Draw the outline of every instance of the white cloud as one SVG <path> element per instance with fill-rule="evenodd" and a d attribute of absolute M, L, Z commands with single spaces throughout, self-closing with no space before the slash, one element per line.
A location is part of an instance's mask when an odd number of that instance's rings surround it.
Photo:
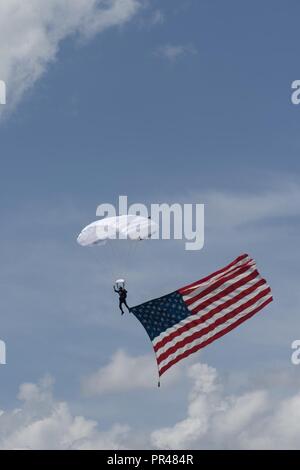
<path fill-rule="evenodd" d="M 131 19 L 137 12 L 141 4 L 141 0 L 49 0 L 45 1 L 35 0 L 2 0 L 0 4 L 0 78 L 6 82 L 8 94 L 7 101 L 9 108 L 17 103 L 21 98 L 26 90 L 32 87 L 45 71 L 48 65 L 56 58 L 60 44 L 67 37 L 73 35 L 79 35 L 84 38 L 88 38 L 111 27 L 122 25 Z"/>
<path fill-rule="evenodd" d="M 203 364 L 195 364 L 189 368 L 189 376 L 194 381 L 189 398 L 186 418 L 180 421 L 173 426 L 156 430 L 151 434 L 151 444 L 157 448 L 180 449 L 199 448 L 236 449 L 299 449 L 300 419 L 300 393 L 283 399 L 275 399 L 271 392 L 263 389 L 253 390 L 240 395 L 226 396 L 220 383 L 215 369 Z"/>
<path fill-rule="evenodd" d="M 209 216 L 209 220 L 212 226 L 218 226 L 235 228 L 247 224 L 251 224 L 259 222 L 263 222 L 267 224 L 271 218 L 278 219 L 285 217 L 300 216 L 300 185 L 286 181 L 282 181 L 280 185 L 278 183 L 263 191 L 251 193 L 241 192 L 238 193 L 212 191 L 202 194 L 201 199 L 205 202 Z"/>
<path fill-rule="evenodd" d="M 197 53 L 197 49 L 192 45 L 191 44 L 187 45 L 177 45 L 167 44 L 162 46 L 161 46 L 156 49 L 155 54 L 157 56 L 165 58 L 170 61 L 173 62 L 184 56 L 189 55 L 196 55 Z"/>
<path fill-rule="evenodd" d="M 52 379 L 46 378 L 38 384 L 26 383 L 21 385 L 18 397 L 21 402 L 21 407 L 10 411 L 3 411 L 0 415 L 0 449 L 93 449 L 120 448 L 124 447 L 124 440 L 128 437 L 129 427 L 116 424 L 106 431 L 100 431 L 97 422 L 80 416 L 73 416 L 67 403 L 55 400 L 52 393 Z"/>
<path fill-rule="evenodd" d="M 152 389 L 156 387 L 158 377 L 156 363 L 154 355 L 132 356 L 119 349 L 112 357 L 110 362 L 105 366 L 82 380 L 82 389 L 83 393 L 89 396 L 98 395 L 113 392 L 121 393 L 127 391 L 141 389 Z M 180 376 L 181 369 L 177 368 L 170 372 L 164 381 L 164 387 L 175 382 Z"/>
<path fill-rule="evenodd" d="M 188 409 L 188 414 L 187 418 L 175 424 L 174 428 L 164 428 L 152 433 L 152 441 L 155 446 L 161 448 L 163 447 L 175 449 L 187 448 L 192 443 L 206 434 L 208 430 L 209 420 L 211 413 L 211 407 L 209 403 L 216 389 L 215 381 L 216 375 L 216 371 L 208 366 L 200 364 L 196 364 L 190 368 L 190 375 L 195 373 L 195 384 L 190 397 L 190 403 Z"/>
<path fill-rule="evenodd" d="M 215 369 L 205 364 L 197 363 L 187 368 L 187 372 L 192 384 L 188 399 L 186 417 L 172 426 L 160 428 L 149 433 L 147 423 L 137 432 L 127 425 L 116 423 L 107 430 L 101 430 L 98 422 L 73 413 L 68 403 L 56 400 L 53 394 L 53 380 L 47 376 L 37 384 L 25 383 L 20 386 L 18 397 L 21 403 L 19 407 L 9 411 L 0 411 L 0 449 L 117 449 L 140 448 L 193 449 L 213 448 L 220 449 L 299 449 L 300 417 L 300 393 L 284 398 L 278 398 L 265 389 L 253 389 L 253 383 L 247 382 L 251 390 L 236 395 L 227 395 Z M 179 405 L 174 402 L 174 407 Z"/>

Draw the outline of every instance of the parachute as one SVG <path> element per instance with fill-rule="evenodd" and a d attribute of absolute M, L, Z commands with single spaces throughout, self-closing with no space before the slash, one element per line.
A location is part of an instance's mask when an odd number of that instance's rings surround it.
<path fill-rule="evenodd" d="M 157 224 L 148 218 L 132 215 L 122 215 L 124 216 L 109 217 L 93 222 L 82 230 L 77 239 L 78 243 L 82 246 L 86 246 L 103 245 L 110 241 L 118 239 L 122 240 L 141 241 L 151 238 L 157 232 Z"/>
<path fill-rule="evenodd" d="M 112 256 L 111 263 L 113 266 L 117 261 L 118 267 L 118 272 L 111 272 L 112 275 L 123 275 L 119 271 L 128 272 L 128 268 L 139 243 L 151 239 L 158 229 L 158 225 L 150 218 L 133 215 L 121 215 L 123 216 L 108 217 L 98 220 L 88 225 L 82 230 L 77 239 L 78 244 L 84 247 L 94 247 L 96 246 L 103 247 L 107 244 L 111 249 Z M 117 280 L 120 281 L 126 282 L 122 279 Z"/>

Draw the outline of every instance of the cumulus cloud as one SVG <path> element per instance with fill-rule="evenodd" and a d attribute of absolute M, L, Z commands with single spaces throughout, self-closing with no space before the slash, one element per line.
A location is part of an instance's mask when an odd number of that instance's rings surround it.
<path fill-rule="evenodd" d="M 197 50 L 192 44 L 186 45 L 182 45 L 166 44 L 161 46 L 156 49 L 155 54 L 156 56 L 164 58 L 171 62 L 174 62 L 184 56 L 189 55 L 195 55 L 197 54 Z"/>
<path fill-rule="evenodd" d="M 187 368 L 187 374 L 192 384 L 188 398 L 186 417 L 172 426 L 159 428 L 149 433 L 147 423 L 138 433 L 126 424 L 116 423 L 106 430 L 102 430 L 98 422 L 73 413 L 69 404 L 55 399 L 53 392 L 53 379 L 47 376 L 38 383 L 25 383 L 20 386 L 18 397 L 21 406 L 12 410 L 0 411 L 0 449 L 120 449 L 141 448 L 184 449 L 299 449 L 300 417 L 300 393 L 284 398 L 272 395 L 272 389 L 268 390 L 261 388 L 253 389 L 253 383 L 248 382 L 248 390 L 238 394 L 228 395 L 215 369 L 205 364 L 197 363 Z"/>
<path fill-rule="evenodd" d="M 140 430 L 143 442 L 139 441 L 139 447 L 144 448 L 193 449 L 213 448 L 224 449 L 297 449 L 299 445 L 300 419 L 300 393 L 283 399 L 273 397 L 271 392 L 263 389 L 247 391 L 238 395 L 226 395 L 216 370 L 205 364 L 197 363 L 187 368 L 187 373 L 192 383 L 188 399 L 186 417 L 172 426 L 155 430 L 149 434 L 146 430 Z M 53 379 L 46 377 L 37 384 L 27 383 L 21 385 L 18 396 L 22 406 L 11 411 L 0 411 L 0 449 L 112 449 L 129 448 L 135 440 L 134 433 L 128 425 L 118 423 L 103 432 L 96 421 L 72 414 L 70 407 L 66 402 L 57 401 L 52 394 Z"/>
<path fill-rule="evenodd" d="M 300 417 L 300 392 L 293 396 L 282 399 L 275 398 L 270 391 L 262 389 L 247 391 L 240 395 L 226 396 L 215 369 L 204 364 L 197 363 L 190 367 L 188 373 L 193 383 L 189 397 L 186 417 L 173 426 L 159 429 L 151 433 L 151 444 L 157 448 L 178 449 L 201 449 L 205 448 L 228 449 L 299 449 Z"/>
<path fill-rule="evenodd" d="M 129 427 L 116 424 L 106 431 L 100 431 L 97 422 L 80 416 L 72 415 L 68 403 L 55 400 L 52 390 L 53 380 L 47 376 L 37 384 L 25 383 L 21 385 L 18 397 L 22 406 L 11 411 L 2 411 L 0 415 L 0 449 L 91 449 L 122 448 L 129 432 Z"/>
<path fill-rule="evenodd" d="M 112 357 L 108 364 L 82 380 L 82 392 L 88 396 L 99 395 L 112 392 L 121 392 L 140 389 L 152 389 L 156 386 L 157 380 L 157 369 L 154 355 L 131 356 L 123 350 L 118 350 Z M 164 382 L 164 387 L 175 382 L 180 376 L 181 369 L 177 368 L 170 372 Z"/>
<path fill-rule="evenodd" d="M 201 195 L 202 200 L 204 201 L 209 211 L 211 225 L 225 228 L 229 226 L 232 228 L 243 226 L 245 224 L 251 224 L 261 222 L 267 223 L 272 219 L 279 219 L 285 217 L 300 216 L 300 208 L 299 204 L 300 198 L 300 185 L 286 181 L 280 184 L 276 183 L 271 185 L 268 189 L 259 192 L 249 193 L 242 192 L 237 193 L 220 191 L 211 191 Z"/>
<path fill-rule="evenodd" d="M 61 42 L 66 38 L 72 35 L 78 35 L 84 38 L 89 38 L 109 28 L 122 25 L 132 19 L 141 6 L 141 0 L 49 0 L 45 2 L 38 0 L 2 0 L 0 4 L 0 78 L 6 82 L 8 95 L 7 100 L 10 106 L 14 106 L 28 89 L 42 76 L 48 66 L 57 56 Z"/>

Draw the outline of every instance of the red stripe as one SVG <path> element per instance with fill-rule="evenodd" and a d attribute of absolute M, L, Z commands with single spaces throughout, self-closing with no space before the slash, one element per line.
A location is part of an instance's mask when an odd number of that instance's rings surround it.
<path fill-rule="evenodd" d="M 248 264 L 244 266 L 243 266 L 232 273 L 221 278 L 216 281 L 208 287 L 192 298 L 188 299 L 184 299 L 185 302 L 187 306 L 191 305 L 192 304 L 196 301 L 204 297 L 212 292 L 216 289 L 224 284 L 228 281 L 233 279 L 243 274 L 249 270 L 249 268 Z M 258 274 L 258 271 L 255 272 Z"/>
<path fill-rule="evenodd" d="M 191 312 L 195 314 L 204 309 L 208 306 L 217 301 L 230 294 L 236 290 L 236 289 L 245 285 L 245 286 L 250 282 L 260 276 L 257 270 L 255 270 L 255 271 L 244 278 L 237 281 L 220 292 L 194 307 L 194 308 L 190 309 Z"/>
<path fill-rule="evenodd" d="M 198 345 L 197 345 L 181 354 L 164 366 L 158 371 L 160 376 L 172 366 L 184 358 L 188 357 L 191 354 L 203 348 L 217 339 L 223 336 L 253 316 L 262 309 L 273 300 L 272 296 L 271 298 L 266 300 L 263 304 L 231 325 L 225 329 L 219 332 L 215 335 L 204 342 Z"/>
<path fill-rule="evenodd" d="M 255 304 L 256 302 L 264 297 L 271 292 L 270 286 L 268 288 L 258 294 L 250 300 L 218 319 L 213 323 L 207 327 L 201 330 L 196 332 L 180 341 L 166 351 L 161 354 L 157 359 L 158 363 L 159 363 L 166 359 L 170 355 L 174 353 L 179 349 L 190 343 L 196 339 L 200 338 L 216 328 L 216 327 L 221 325 L 228 320 L 234 317 L 248 308 Z"/>
<path fill-rule="evenodd" d="M 244 259 L 250 255 L 247 254 L 243 254 L 237 258 L 232 262 L 225 267 L 205 277 L 182 288 L 177 291 L 183 295 L 185 294 L 185 290 L 189 289 L 199 284 L 207 281 L 213 277 L 217 275 L 222 273 L 228 269 Z"/>
<path fill-rule="evenodd" d="M 154 346 L 154 350 L 157 351 L 166 344 L 171 341 L 176 337 L 189 330 L 203 323 L 221 311 L 229 307 L 233 304 L 240 300 L 247 295 L 255 291 L 257 288 L 266 283 L 265 279 L 261 279 L 250 287 L 244 290 L 240 293 L 231 299 L 216 307 L 209 312 L 185 325 L 179 327 L 176 331 L 172 332 L 164 338 Z"/>

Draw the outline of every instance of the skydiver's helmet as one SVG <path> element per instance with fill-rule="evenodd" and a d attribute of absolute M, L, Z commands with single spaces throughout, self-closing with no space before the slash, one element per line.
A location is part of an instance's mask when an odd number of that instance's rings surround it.
<path fill-rule="evenodd" d="M 119 279 L 115 281 L 115 286 L 118 291 L 120 288 L 124 289 L 125 287 L 125 280 L 123 279 Z"/>

